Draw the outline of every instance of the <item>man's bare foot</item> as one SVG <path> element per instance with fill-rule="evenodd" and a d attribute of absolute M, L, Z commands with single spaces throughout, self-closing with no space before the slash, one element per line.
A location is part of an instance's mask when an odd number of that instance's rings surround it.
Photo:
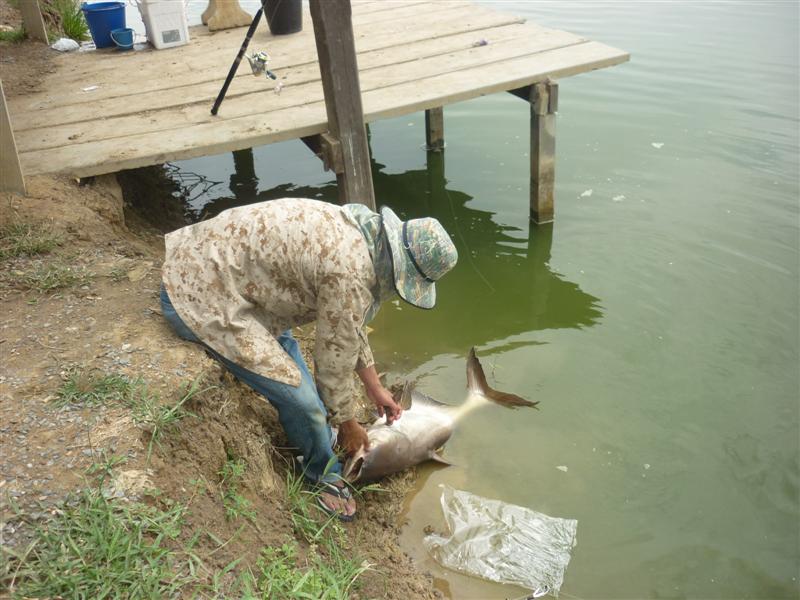
<path fill-rule="evenodd" d="M 356 503 L 349 489 L 343 481 L 335 482 L 322 482 L 318 499 L 320 507 L 328 514 L 337 516 L 341 521 L 352 521 L 356 512 Z"/>

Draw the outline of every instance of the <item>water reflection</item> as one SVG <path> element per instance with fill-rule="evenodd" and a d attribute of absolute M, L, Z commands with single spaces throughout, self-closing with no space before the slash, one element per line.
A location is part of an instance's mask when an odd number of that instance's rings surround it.
<path fill-rule="evenodd" d="M 384 307 L 372 326 L 382 334 L 374 337 L 374 351 L 386 360 L 391 357 L 396 369 L 411 370 L 440 354 L 464 355 L 471 346 L 486 346 L 504 339 L 503 346 L 489 349 L 494 352 L 538 343 L 525 334 L 539 330 L 589 327 L 602 316 L 597 299 L 549 268 L 553 238 L 553 225 L 529 226 L 527 231 L 497 221 L 493 212 L 470 206 L 473 198 L 466 193 L 448 188 L 445 173 L 445 154 L 429 152 L 426 168 L 395 174 L 385 173 L 385 165 L 372 161 L 375 191 L 380 203 L 390 206 L 404 219 L 435 216 L 452 236 L 460 257 L 458 265 L 440 284 L 437 307 L 433 312 L 422 311 L 398 302 Z M 229 177 L 232 196 L 216 198 L 203 205 L 197 219 L 209 218 L 230 207 L 285 197 L 305 197 L 337 202 L 337 190 L 334 182 L 318 186 L 296 186 L 284 184 L 258 192 L 258 180 L 251 149 L 234 153 L 235 172 Z"/>

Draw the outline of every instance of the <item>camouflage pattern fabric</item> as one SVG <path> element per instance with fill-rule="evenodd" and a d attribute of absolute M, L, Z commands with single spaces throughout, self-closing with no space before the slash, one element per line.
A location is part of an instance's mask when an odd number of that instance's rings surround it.
<path fill-rule="evenodd" d="M 331 423 L 335 425 L 354 417 L 353 371 L 374 364 L 365 329 L 365 317 L 375 302 L 376 277 L 366 240 L 359 229 L 340 207 L 314 200 L 285 198 L 226 210 L 214 218 L 167 234 L 163 281 L 177 313 L 202 341 L 232 362 L 265 377 L 294 386 L 300 385 L 299 368 L 275 340 L 280 334 L 293 327 L 316 321 L 315 367 L 318 391 L 328 410 Z"/>

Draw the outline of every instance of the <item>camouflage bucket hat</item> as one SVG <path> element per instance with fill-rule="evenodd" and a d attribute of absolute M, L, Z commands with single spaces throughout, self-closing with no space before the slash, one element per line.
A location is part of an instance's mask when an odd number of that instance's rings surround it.
<path fill-rule="evenodd" d="M 381 211 L 384 227 L 391 249 L 395 286 L 399 295 L 406 301 L 421 308 L 430 309 L 435 305 L 436 298 L 435 282 L 454 267 L 458 257 L 456 249 L 450 237 L 438 220 L 431 218 L 412 219 L 403 223 L 389 207 L 383 207 Z"/>

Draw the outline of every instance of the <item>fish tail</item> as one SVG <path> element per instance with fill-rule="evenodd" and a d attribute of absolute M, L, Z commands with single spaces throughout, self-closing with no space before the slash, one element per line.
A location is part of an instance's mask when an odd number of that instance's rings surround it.
<path fill-rule="evenodd" d="M 484 371 L 476 355 L 474 346 L 470 351 L 467 361 L 467 386 L 470 394 L 478 394 L 498 404 L 511 408 L 515 408 L 519 406 L 525 406 L 534 407 L 539 403 L 529 401 L 514 394 L 504 392 L 493 389 L 488 385 Z"/>

